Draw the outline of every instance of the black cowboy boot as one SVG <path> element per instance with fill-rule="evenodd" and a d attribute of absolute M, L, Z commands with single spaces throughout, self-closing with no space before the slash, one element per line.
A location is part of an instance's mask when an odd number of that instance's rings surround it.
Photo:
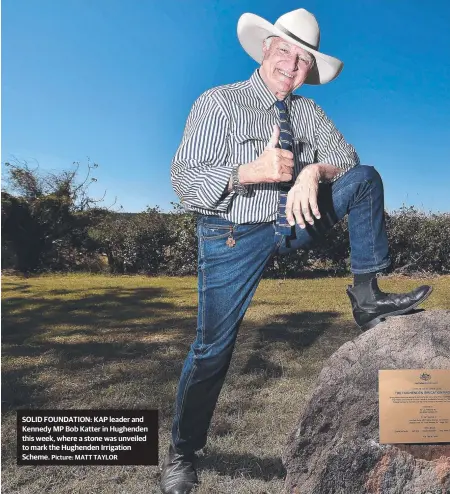
<path fill-rule="evenodd" d="M 354 319 L 362 331 L 368 330 L 376 325 L 387 317 L 404 314 L 412 310 L 425 300 L 429 296 L 432 291 L 432 286 L 424 285 L 408 293 L 398 294 L 383 293 L 378 289 L 376 278 L 372 278 L 370 282 L 354 286 L 348 286 L 347 293 L 350 299 L 352 306 Z"/>
<path fill-rule="evenodd" d="M 164 461 L 162 468 L 160 486 L 163 494 L 187 494 L 191 492 L 194 487 L 198 484 L 198 479 L 193 464 L 195 457 L 194 453 L 186 455 L 176 450 L 172 444 L 169 446 L 169 451 Z"/>

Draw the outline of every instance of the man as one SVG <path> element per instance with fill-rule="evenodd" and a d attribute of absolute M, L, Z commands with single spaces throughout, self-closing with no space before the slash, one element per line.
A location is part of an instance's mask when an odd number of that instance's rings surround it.
<path fill-rule="evenodd" d="M 198 285 L 199 301 L 197 335 L 184 364 L 178 388 L 170 449 L 162 468 L 161 489 L 164 494 L 189 493 L 198 481 L 194 466 L 194 452 L 205 445 L 210 422 L 230 361 L 238 329 L 269 259 L 276 253 L 284 254 L 299 248 L 307 248 L 338 221 L 348 214 L 351 249 L 351 266 L 355 284 L 347 289 L 355 320 L 362 330 L 369 329 L 388 316 L 406 313 L 423 301 L 432 290 L 426 285 L 406 294 L 384 294 L 377 286 L 377 273 L 383 272 L 390 264 L 384 218 L 383 184 L 374 167 L 360 165 L 357 154 L 322 111 L 312 100 L 291 93 L 303 84 L 325 84 L 338 76 L 342 69 L 342 61 L 319 52 L 319 28 L 314 16 L 302 8 L 284 15 L 273 25 L 254 14 L 244 14 L 238 22 L 238 37 L 245 51 L 261 65 L 247 81 L 213 88 L 199 97 L 189 115 L 181 144 L 172 162 L 172 183 L 186 209 L 199 213 L 197 231 L 199 244 L 198 265 L 199 272 Z"/>

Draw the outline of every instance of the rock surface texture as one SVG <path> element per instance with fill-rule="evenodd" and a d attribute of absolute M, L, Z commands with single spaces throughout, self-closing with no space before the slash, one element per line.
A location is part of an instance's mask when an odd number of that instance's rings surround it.
<path fill-rule="evenodd" d="M 450 369 L 450 311 L 418 311 L 413 314 L 391 318 L 344 345 L 329 358 L 320 374 L 298 425 L 291 435 L 283 459 L 287 472 L 285 487 L 288 494 L 450 494 L 450 443 L 379 445 L 378 388 L 378 370 L 383 369 Z"/>

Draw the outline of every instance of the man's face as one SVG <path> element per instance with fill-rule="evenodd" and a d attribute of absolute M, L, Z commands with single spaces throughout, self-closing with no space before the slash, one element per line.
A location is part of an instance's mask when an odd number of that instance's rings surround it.
<path fill-rule="evenodd" d="M 260 75 L 273 94 L 279 99 L 283 99 L 290 93 L 303 84 L 313 64 L 313 57 L 305 50 L 297 46 L 290 43 L 279 37 L 273 37 L 270 46 L 267 47 L 265 41 L 263 44 L 263 50 L 264 58 L 260 70 Z"/>

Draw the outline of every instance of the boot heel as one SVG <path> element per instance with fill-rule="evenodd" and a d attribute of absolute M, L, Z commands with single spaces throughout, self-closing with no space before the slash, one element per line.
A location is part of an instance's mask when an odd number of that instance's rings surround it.
<path fill-rule="evenodd" d="M 386 318 L 378 317 L 376 318 L 361 326 L 360 325 L 360 330 L 363 332 L 368 330 L 374 327 L 381 322 L 383 322 L 385 319 Z"/>

